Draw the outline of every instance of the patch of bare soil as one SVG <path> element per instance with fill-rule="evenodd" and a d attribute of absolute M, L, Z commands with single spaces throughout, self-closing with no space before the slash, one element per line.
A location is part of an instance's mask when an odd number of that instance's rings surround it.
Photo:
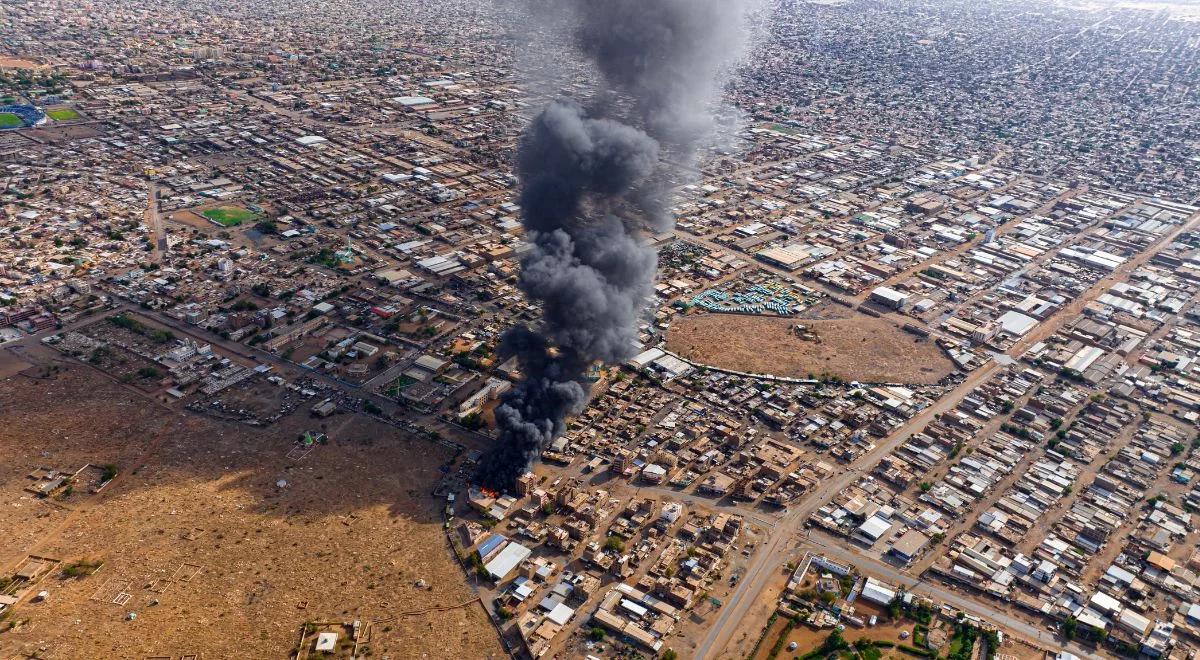
<path fill-rule="evenodd" d="M 836 376 L 848 381 L 934 384 L 953 371 L 953 364 L 932 341 L 905 332 L 889 320 L 860 314 L 847 318 L 827 320 L 794 319 L 766 316 L 701 313 L 674 319 L 667 335 L 667 349 L 691 360 L 723 369 L 800 378 Z"/>

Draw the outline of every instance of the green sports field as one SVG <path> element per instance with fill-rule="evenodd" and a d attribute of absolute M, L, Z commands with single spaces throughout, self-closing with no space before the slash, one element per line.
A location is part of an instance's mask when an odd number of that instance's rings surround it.
<path fill-rule="evenodd" d="M 0 129 L 5 128 L 13 128 L 23 126 L 23 122 L 17 115 L 10 113 L 0 113 Z"/>
<path fill-rule="evenodd" d="M 221 207 L 203 211 L 202 215 L 211 220 L 226 227 L 233 227 L 253 220 L 257 218 L 257 214 L 245 209 L 237 207 Z"/>
<path fill-rule="evenodd" d="M 62 108 L 47 111 L 47 115 L 52 119 L 56 121 L 66 121 L 80 118 L 80 115 L 75 110 L 68 108 Z"/>

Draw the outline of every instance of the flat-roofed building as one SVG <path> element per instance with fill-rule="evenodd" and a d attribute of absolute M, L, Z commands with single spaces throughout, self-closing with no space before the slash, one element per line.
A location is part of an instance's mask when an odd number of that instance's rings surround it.
<path fill-rule="evenodd" d="M 880 286 L 872 290 L 870 296 L 871 301 L 892 309 L 900 309 L 908 298 L 908 295 L 887 287 Z"/>

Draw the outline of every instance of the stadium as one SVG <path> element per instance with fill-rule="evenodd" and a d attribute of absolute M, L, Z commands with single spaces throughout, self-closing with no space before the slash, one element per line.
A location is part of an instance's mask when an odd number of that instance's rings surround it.
<path fill-rule="evenodd" d="M 0 130 L 16 129 L 37 125 L 46 122 L 46 113 L 32 105 L 5 105 L 0 107 Z"/>

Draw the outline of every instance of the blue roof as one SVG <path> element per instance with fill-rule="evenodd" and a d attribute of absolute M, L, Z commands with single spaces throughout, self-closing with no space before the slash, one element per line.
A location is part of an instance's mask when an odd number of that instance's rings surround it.
<path fill-rule="evenodd" d="M 478 554 L 482 557 L 487 555 L 500 546 L 506 539 L 504 536 L 493 533 L 479 544 L 478 549 Z"/>

